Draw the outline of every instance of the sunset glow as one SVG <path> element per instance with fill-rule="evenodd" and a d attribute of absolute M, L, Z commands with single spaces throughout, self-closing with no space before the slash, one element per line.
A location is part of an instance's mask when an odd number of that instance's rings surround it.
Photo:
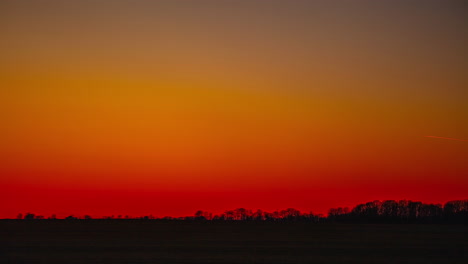
<path fill-rule="evenodd" d="M 44 215 L 132 215 L 179 216 L 192 214 L 199 209 L 217 212 L 240 207 L 268 210 L 287 208 L 326 213 L 329 207 L 350 206 L 377 199 L 410 199 L 433 203 L 468 198 L 468 145 L 461 142 L 468 138 L 468 34 L 467 5 L 456 1 L 422 3 L 366 1 L 358 4 L 323 1 L 119 1 L 113 3 L 80 1 L 1 1 L 0 8 L 0 55 L 0 218 L 14 218 L 19 213 L 32 212 Z"/>

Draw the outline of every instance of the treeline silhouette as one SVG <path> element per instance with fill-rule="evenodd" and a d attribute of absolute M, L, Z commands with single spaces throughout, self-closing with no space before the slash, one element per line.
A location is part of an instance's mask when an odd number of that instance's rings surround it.
<path fill-rule="evenodd" d="M 334 208 L 330 209 L 327 216 L 321 214 L 303 213 L 293 208 L 278 211 L 270 212 L 240 208 L 233 210 L 229 210 L 221 214 L 214 214 L 199 210 L 193 216 L 179 217 L 167 217 L 157 218 L 151 215 L 136 217 L 117 215 L 119 216 L 108 216 L 100 218 L 93 218 L 88 215 L 81 217 L 77 217 L 72 215 L 62 218 L 66 220 L 86 220 L 105 219 L 142 220 L 177 221 L 256 221 L 279 222 L 306 222 L 317 223 L 328 222 L 351 223 L 455 223 L 468 224 L 468 200 L 456 200 L 447 202 L 445 205 L 437 204 L 428 204 L 417 201 L 405 200 L 391 200 L 381 201 L 377 200 L 370 202 L 360 204 L 351 209 L 345 207 Z M 30 213 L 17 215 L 17 219 L 31 220 L 50 219 L 59 219 L 54 215 L 47 217 Z"/>

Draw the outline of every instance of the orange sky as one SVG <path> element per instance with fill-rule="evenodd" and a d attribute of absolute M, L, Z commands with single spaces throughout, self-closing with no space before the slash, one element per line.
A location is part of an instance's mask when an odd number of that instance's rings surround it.
<path fill-rule="evenodd" d="M 1 55 L 0 76 L 0 217 L 13 217 L 27 211 L 42 214 L 142 215 L 188 215 L 199 209 L 217 212 L 238 207 L 271 210 L 292 207 L 324 213 L 331 206 L 349 206 L 375 199 L 410 199 L 441 203 L 453 199 L 465 199 L 468 192 L 468 142 L 426 136 L 468 139 L 468 59 L 467 6 L 456 1 L 443 3 L 430 1 L 379 3 L 369 1 L 356 4 L 319 1 L 115 1 L 112 6 L 78 1 L 2 1 L 0 8 Z"/>

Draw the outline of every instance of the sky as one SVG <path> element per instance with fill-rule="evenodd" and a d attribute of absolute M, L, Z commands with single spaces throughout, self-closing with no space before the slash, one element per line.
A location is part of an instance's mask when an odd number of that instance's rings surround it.
<path fill-rule="evenodd" d="M 58 1 L 7 1 L 0 1 L 0 202 L 0 218 L 11 218 L 26 212 L 60 216 L 89 214 L 93 216 L 126 215 L 185 216 L 200 209 L 217 213 L 240 207 L 270 211 L 292 207 L 307 212 L 326 213 L 329 208 L 385 199 L 408 199 L 436 203 L 468 198 L 468 30 L 468 4 L 463 1 L 283 1 L 276 0 Z"/>

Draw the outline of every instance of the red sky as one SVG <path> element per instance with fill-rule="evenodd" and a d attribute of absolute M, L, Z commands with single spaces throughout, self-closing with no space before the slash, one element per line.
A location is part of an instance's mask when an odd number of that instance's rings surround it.
<path fill-rule="evenodd" d="M 468 198 L 468 143 L 447 138 L 468 140 L 468 76 L 468 40 L 466 6 L 454 2 L 438 3 L 429 1 L 380 3 L 369 1 L 336 5 L 327 1 L 206 1 L 113 1 L 112 6 L 74 1 L 22 1 L 3 1 L 0 5 L 0 31 L 3 40 L 0 45 L 0 218 L 14 217 L 19 213 L 70 215 L 190 215 L 199 209 L 215 212 L 241 207 L 253 209 L 274 210 L 291 207 L 325 214 L 329 207 L 348 206 L 377 199 L 410 199 L 436 203 Z"/>

